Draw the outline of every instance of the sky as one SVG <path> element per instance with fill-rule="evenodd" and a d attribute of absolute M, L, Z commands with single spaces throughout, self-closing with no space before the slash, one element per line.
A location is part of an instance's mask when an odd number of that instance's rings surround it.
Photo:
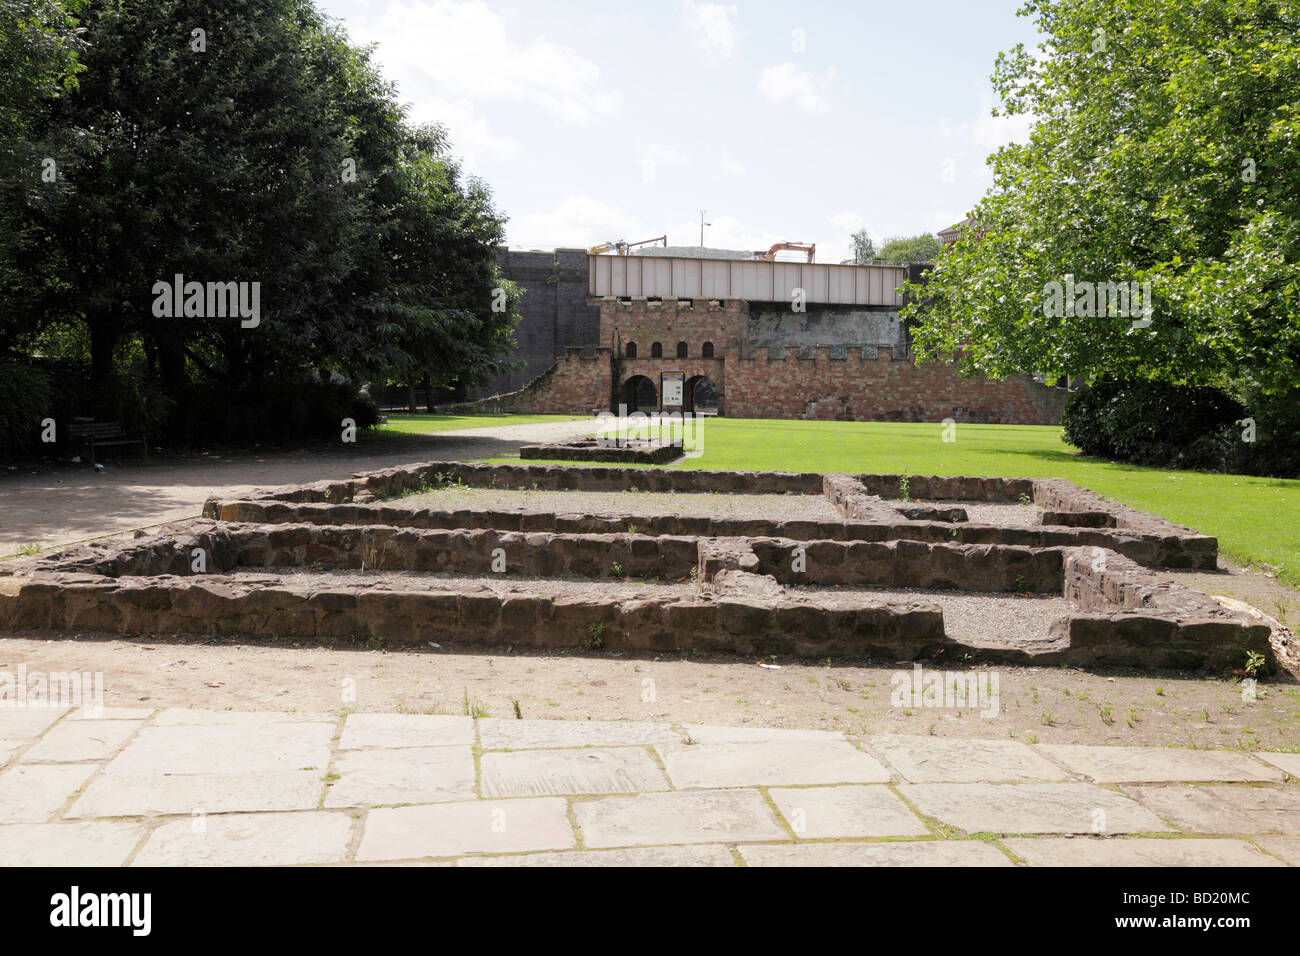
<path fill-rule="evenodd" d="M 325 12 L 343 21 L 353 42 L 378 44 L 374 59 L 395 84 L 413 122 L 442 122 L 466 171 L 487 181 L 507 222 L 508 243 L 519 248 L 587 247 L 610 240 L 638 241 L 666 234 L 671 245 L 699 245 L 701 210 L 706 210 L 705 246 L 758 251 L 780 241 L 816 242 L 818 262 L 837 262 L 852 256 L 851 233 L 864 228 L 877 240 L 938 230 L 962 219 L 992 182 L 985 158 L 1001 144 L 1026 139 L 1028 119 L 994 116 L 990 77 L 998 51 L 1037 43 L 1034 23 L 1014 14 L 1022 0 L 934 0 L 921 6 L 901 2 L 748 2 L 716 4 L 682 0 L 601 3 L 555 0 L 316 0 Z"/>

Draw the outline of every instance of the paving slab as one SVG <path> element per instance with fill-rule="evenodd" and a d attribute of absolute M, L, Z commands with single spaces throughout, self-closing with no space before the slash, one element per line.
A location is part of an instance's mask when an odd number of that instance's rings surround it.
<path fill-rule="evenodd" d="M 65 707 L 17 706 L 0 706 L 0 739 L 11 740 L 29 740 L 40 736 L 70 709 Z"/>
<path fill-rule="evenodd" d="M 1300 779 L 1300 753 L 1255 752 L 1255 756 L 1282 770 L 1291 776 Z"/>
<path fill-rule="evenodd" d="M 1240 752 L 1153 747 L 1121 747 L 1066 745 L 1039 745 L 1039 750 L 1072 770 L 1100 783 L 1138 783 L 1212 781 L 1245 782 L 1281 781 L 1283 777 L 1280 771 Z"/>
<path fill-rule="evenodd" d="M 477 867 L 732 867 L 737 865 L 728 848 L 718 845 L 672 846 L 559 853 L 545 853 L 489 857 L 467 857 L 459 860 L 456 866 Z"/>
<path fill-rule="evenodd" d="M 170 708 L 159 711 L 153 719 L 155 726 L 179 726 L 198 725 L 211 726 L 249 724 L 269 724 L 336 722 L 338 718 L 337 714 L 321 713 L 307 713 L 276 711 L 246 711 L 208 710 L 181 708 Z"/>
<path fill-rule="evenodd" d="M 607 749 L 541 750 L 500 753 L 486 753 L 481 756 L 482 785 L 484 797 L 540 796 L 574 794 L 611 794 L 669 790 L 668 781 L 646 749 L 630 747 Z"/>
<path fill-rule="evenodd" d="M 143 720 L 149 718 L 155 711 L 147 708 L 129 708 L 111 707 L 91 708 L 81 707 L 69 713 L 64 719 L 65 722 L 90 720 Z"/>
<path fill-rule="evenodd" d="M 106 867 L 123 865 L 146 832 L 141 824 L 122 822 L 83 822 L 79 823 L 22 824 L 0 826 L 0 860 L 8 867 Z"/>
<path fill-rule="evenodd" d="M 567 803 L 563 798 L 547 797 L 504 801 L 479 801 L 377 809 L 369 812 L 365 821 L 363 837 L 356 859 L 362 861 L 416 859 L 422 857 L 447 857 L 473 853 L 505 853 L 576 848 L 576 838 L 567 815 Z"/>
<path fill-rule="evenodd" d="M 376 714 L 352 714 L 347 717 L 340 744 L 340 749 L 379 748 L 397 748 L 470 745 L 474 744 L 474 723 L 471 717 L 440 715 Z"/>
<path fill-rule="evenodd" d="M 329 745 L 336 729 L 329 723 L 240 723 L 222 725 L 145 726 L 124 750 L 108 764 L 105 773 L 135 775 L 157 773 L 161 774 L 247 772 L 318 769 L 323 774 L 330 757 Z"/>
<path fill-rule="evenodd" d="M 0 766 L 6 764 L 11 757 L 16 754 L 19 750 L 28 745 L 29 741 L 18 741 L 0 740 Z"/>
<path fill-rule="evenodd" d="M 774 788 L 768 792 L 797 837 L 808 839 L 904 836 L 929 836 L 930 831 L 913 811 L 884 784 L 802 788 Z"/>
<path fill-rule="evenodd" d="M 1254 821 L 1229 801 L 1222 800 L 1206 789 L 1192 785 L 1170 785 L 1124 786 L 1124 791 L 1180 829 L 1188 832 L 1214 834 L 1241 834 L 1253 832 Z"/>
<path fill-rule="evenodd" d="M 1252 826 L 1251 833 L 1276 833 L 1300 836 L 1300 786 L 1290 785 L 1280 787 L 1207 785 L 1202 789 L 1243 813 L 1250 819 Z"/>
<path fill-rule="evenodd" d="M 1094 833 L 1156 832 L 1168 829 L 1156 815 L 1128 797 L 1088 784 L 904 784 L 898 789 L 920 812 L 968 832 L 1013 833 Z"/>
<path fill-rule="evenodd" d="M 790 738 L 764 742 L 734 743 L 706 743 L 658 747 L 673 786 L 683 789 L 707 789 L 731 787 L 816 785 L 839 783 L 881 783 L 890 781 L 889 771 L 878 761 L 842 739 Z"/>
<path fill-rule="evenodd" d="M 64 815 L 68 819 L 180 814 L 307 810 L 317 808 L 324 787 L 322 770 L 277 772 L 147 775 L 103 774 L 92 781 Z"/>
<path fill-rule="evenodd" d="M 995 847 L 981 841 L 932 840 L 924 842 L 846 843 L 811 843 L 796 845 L 747 845 L 737 848 L 748 866 L 817 867 L 891 867 L 1012 866 L 1012 861 Z"/>
<path fill-rule="evenodd" d="M 143 720 L 82 720 L 63 722 L 53 727 L 22 756 L 21 763 L 48 762 L 82 762 L 106 759 L 114 755 L 143 724 Z"/>
<path fill-rule="evenodd" d="M 701 744 L 708 743 L 741 743 L 796 740 L 846 740 L 845 735 L 841 732 L 791 728 L 733 727 L 686 724 L 687 732 L 691 739 Z"/>
<path fill-rule="evenodd" d="M 1164 867 L 1277 866 L 1284 865 L 1242 840 L 1183 838 L 1106 838 L 1080 837 L 1075 839 L 1042 837 L 1038 838 L 1012 838 L 1004 841 L 1009 850 L 1031 866 L 1074 867 L 1126 867 L 1155 866 Z"/>
<path fill-rule="evenodd" d="M 474 799 L 475 795 L 475 769 L 472 749 L 466 746 L 403 748 L 399 749 L 342 751 L 337 756 L 331 771 L 339 776 L 327 789 L 324 805 L 328 807 L 352 807 L 390 804 L 443 802 Z"/>
<path fill-rule="evenodd" d="M 574 802 L 574 812 L 586 846 L 595 848 L 659 844 L 687 844 L 790 839 L 788 832 L 778 823 L 772 810 L 757 790 L 713 790 L 609 797 Z"/>
<path fill-rule="evenodd" d="M 1069 774 L 1037 753 L 1032 747 L 1015 741 L 957 739 L 907 735 L 876 735 L 868 739 L 869 747 L 897 770 L 904 780 L 913 783 L 962 782 L 1052 782 L 1069 780 Z"/>
<path fill-rule="evenodd" d="M 1259 836 L 1254 841 L 1265 850 L 1274 855 L 1291 866 L 1300 867 L 1300 836 Z"/>
<path fill-rule="evenodd" d="M 86 781 L 99 767 L 95 764 L 66 764 L 62 765 L 15 765 L 0 774 L 0 823 L 42 823 L 47 821 Z"/>
<path fill-rule="evenodd" d="M 484 750 L 582 747 L 643 746 L 641 745 L 683 743 L 683 736 L 667 724 L 646 722 L 535 720 L 513 720 L 498 718 L 483 718 L 478 720 L 479 738 Z"/>
<path fill-rule="evenodd" d="M 340 862 L 346 859 L 352 821 L 348 814 L 340 812 L 310 811 L 305 812 L 211 815 L 201 819 L 185 819 L 166 824 L 154 831 L 133 862 L 134 866 L 263 866 L 316 864 Z"/>

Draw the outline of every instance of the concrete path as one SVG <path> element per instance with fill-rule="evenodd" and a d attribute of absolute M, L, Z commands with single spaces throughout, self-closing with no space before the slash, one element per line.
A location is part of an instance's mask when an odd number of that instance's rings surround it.
<path fill-rule="evenodd" d="M 460 865 L 1129 866 L 1300 865 L 1300 754 L 1115 747 L 1026 745 L 1012 741 L 886 736 L 853 739 L 831 732 L 619 722 L 519 720 L 419 715 L 103 709 L 100 713 L 42 707 L 0 707 L 0 862 L 13 866 L 405 864 Z"/>
<path fill-rule="evenodd" d="M 225 457 L 135 459 L 126 453 L 97 473 L 87 465 L 62 467 L 30 474 L 0 475 L 0 558 L 31 547 L 45 549 L 98 536 L 127 532 L 196 517 L 208 496 L 235 497 L 260 493 L 280 486 L 351 477 L 355 473 L 427 461 L 475 459 L 513 453 L 523 444 L 577 438 L 594 432 L 592 419 L 507 426 L 501 425 L 421 435 L 383 437 L 354 444 L 261 452 L 238 452 Z"/>

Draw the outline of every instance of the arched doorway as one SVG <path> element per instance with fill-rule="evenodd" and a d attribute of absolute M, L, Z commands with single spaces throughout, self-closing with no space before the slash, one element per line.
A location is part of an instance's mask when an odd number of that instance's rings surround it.
<path fill-rule="evenodd" d="M 646 411 L 656 410 L 658 406 L 658 393 L 654 382 L 648 377 L 641 375 L 635 375 L 628 379 L 623 386 L 623 400 L 629 413 L 637 410 Z"/>
<path fill-rule="evenodd" d="M 715 415 L 720 413 L 720 394 L 717 385 L 707 376 L 699 375 L 688 379 L 684 390 L 685 410 L 704 415 Z"/>

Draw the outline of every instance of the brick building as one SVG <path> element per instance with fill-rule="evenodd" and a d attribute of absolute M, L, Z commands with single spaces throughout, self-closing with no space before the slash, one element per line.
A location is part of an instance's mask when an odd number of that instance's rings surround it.
<path fill-rule="evenodd" d="M 1003 380 L 961 377 L 952 363 L 914 363 L 906 329 L 898 314 L 903 299 L 894 293 L 894 276 L 865 267 L 761 263 L 770 269 L 750 275 L 738 270 L 750 263 L 695 261 L 676 258 L 652 265 L 638 257 L 589 256 L 586 293 L 579 308 L 572 287 L 534 307 L 558 330 L 557 301 L 566 309 L 573 338 L 545 370 L 523 387 L 454 409 L 458 410 L 585 414 L 627 405 L 629 410 L 658 408 L 663 373 L 683 373 L 685 410 L 712 411 L 731 417 L 813 419 L 1056 424 L 1067 394 L 1022 375 Z M 607 291 L 669 291 L 682 288 L 710 291 L 733 288 L 751 292 L 751 296 L 591 295 Z M 795 307 L 778 295 L 792 289 L 802 295 L 806 286 L 813 298 Z M 536 328 L 519 332 L 520 342 L 537 344 Z M 846 279 L 857 283 L 857 292 L 844 291 Z M 554 331 L 541 342 L 559 344 Z M 548 356 L 533 355 L 534 368 Z"/>

